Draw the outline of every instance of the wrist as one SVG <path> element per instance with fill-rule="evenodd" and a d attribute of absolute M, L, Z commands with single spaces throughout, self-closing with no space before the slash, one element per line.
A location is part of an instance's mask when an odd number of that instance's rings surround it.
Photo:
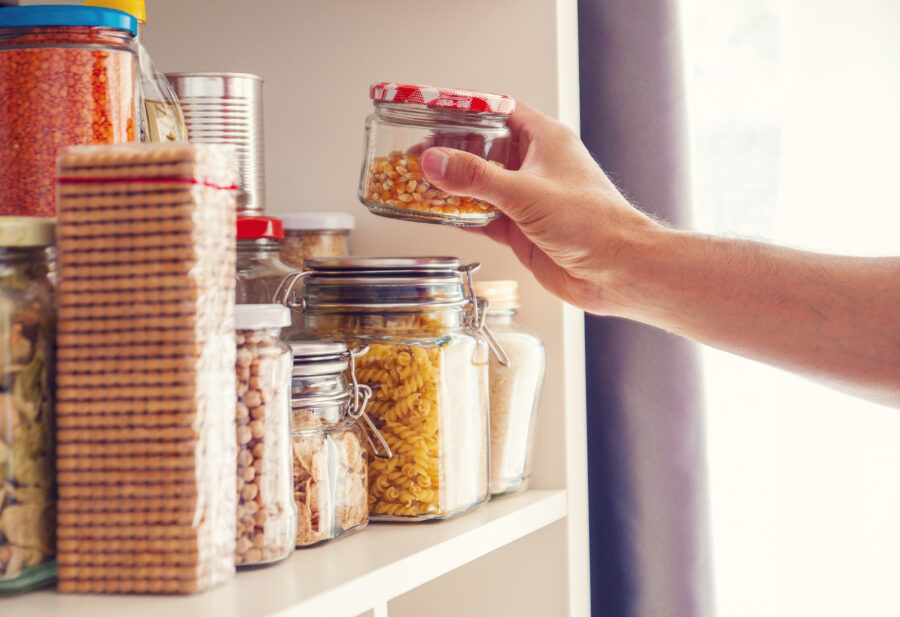
<path fill-rule="evenodd" d="M 601 313 L 662 326 L 667 321 L 666 314 L 671 311 L 666 305 L 667 289 L 678 285 L 678 269 L 676 258 L 685 254 L 688 233 L 668 228 L 648 218 L 643 225 L 633 226 L 614 241 L 609 243 L 600 267 Z"/>

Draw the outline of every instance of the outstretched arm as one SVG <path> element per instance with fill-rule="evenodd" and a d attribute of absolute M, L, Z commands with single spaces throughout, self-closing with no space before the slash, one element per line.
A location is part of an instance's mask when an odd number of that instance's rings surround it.
<path fill-rule="evenodd" d="M 481 231 L 511 248 L 545 288 L 572 304 L 594 314 L 622 317 L 650 324 L 712 346 L 785 368 L 881 403 L 900 407 L 900 257 L 876 258 L 841 257 L 794 250 L 760 242 L 729 239 L 667 228 L 633 208 L 603 173 L 573 131 L 522 104 L 509 121 L 517 140 L 518 169 L 503 170 L 467 153 L 441 148 L 427 149 L 420 162 L 427 178 L 444 191 L 490 200 L 506 215 Z"/>

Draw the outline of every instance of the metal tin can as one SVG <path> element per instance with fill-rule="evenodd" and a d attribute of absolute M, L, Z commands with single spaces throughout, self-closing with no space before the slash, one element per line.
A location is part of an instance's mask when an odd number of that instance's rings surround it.
<path fill-rule="evenodd" d="M 238 214 L 261 214 L 265 207 L 265 175 L 263 121 L 263 78 L 257 75 L 241 73 L 170 73 L 166 74 L 180 102 L 190 142 L 199 143 L 230 144 L 235 148 L 239 173 L 239 191 L 237 203 Z"/>

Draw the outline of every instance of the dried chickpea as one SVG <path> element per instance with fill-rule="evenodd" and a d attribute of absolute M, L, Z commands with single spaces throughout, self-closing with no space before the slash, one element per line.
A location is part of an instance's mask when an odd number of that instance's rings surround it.
<path fill-rule="evenodd" d="M 293 501 L 289 416 L 289 390 L 292 361 L 290 350 L 277 338 L 278 330 L 238 330 L 236 372 L 239 394 L 236 406 L 237 439 L 239 447 L 236 475 L 238 496 L 235 561 L 237 565 L 254 565 L 276 561 L 287 557 L 293 550 L 296 531 L 296 508 Z"/>

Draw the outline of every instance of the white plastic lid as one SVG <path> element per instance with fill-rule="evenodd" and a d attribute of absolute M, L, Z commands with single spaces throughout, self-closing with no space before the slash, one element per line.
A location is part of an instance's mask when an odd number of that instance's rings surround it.
<path fill-rule="evenodd" d="M 285 230 L 351 230 L 355 228 L 355 220 L 353 216 L 347 213 L 339 212 L 292 212 L 290 213 L 278 213 L 278 217 L 282 219 Z"/>
<path fill-rule="evenodd" d="M 279 304 L 237 304 L 235 308 L 235 330 L 252 330 L 268 328 L 282 328 L 291 325 L 290 308 Z"/>

